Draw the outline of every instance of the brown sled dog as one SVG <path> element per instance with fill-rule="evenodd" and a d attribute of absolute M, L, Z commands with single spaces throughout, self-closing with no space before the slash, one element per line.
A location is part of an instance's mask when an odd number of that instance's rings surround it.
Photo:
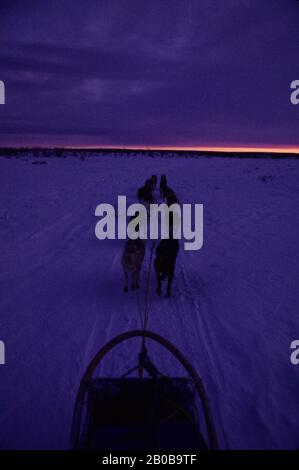
<path fill-rule="evenodd" d="M 122 258 L 122 265 L 125 277 L 124 291 L 128 292 L 129 277 L 131 274 L 131 289 L 134 290 L 139 288 L 139 281 L 141 266 L 144 258 L 145 252 L 145 240 L 138 239 L 134 240 L 129 239 L 126 243 L 124 251 Z"/>

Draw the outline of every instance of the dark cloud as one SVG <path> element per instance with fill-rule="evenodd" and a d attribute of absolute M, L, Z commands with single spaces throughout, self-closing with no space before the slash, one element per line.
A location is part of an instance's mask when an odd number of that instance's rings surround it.
<path fill-rule="evenodd" d="M 297 49 L 299 42 L 299 2 L 295 0 L 228 0 L 221 2 L 214 0 L 161 0 L 149 2 L 145 0 L 65 1 L 2 1 L 0 5 L 0 78 L 6 82 L 6 105 L 0 107 L 0 144 L 13 143 L 84 145 L 245 145 L 299 145 L 298 128 L 299 110 L 290 104 L 289 95 L 290 82 L 298 77 Z"/>

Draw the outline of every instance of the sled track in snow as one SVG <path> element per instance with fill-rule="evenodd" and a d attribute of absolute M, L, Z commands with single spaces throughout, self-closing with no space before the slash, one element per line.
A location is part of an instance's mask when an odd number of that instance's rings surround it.
<path fill-rule="evenodd" d="M 193 364 L 199 373 L 204 376 L 208 375 L 210 384 L 213 384 L 213 391 L 216 395 L 216 399 L 213 399 L 213 412 L 218 418 L 216 423 L 222 427 L 221 434 L 225 440 L 225 446 L 229 447 L 225 435 L 223 421 L 221 414 L 221 408 L 219 404 L 221 399 L 221 390 L 218 389 L 216 384 L 220 383 L 224 385 L 225 376 L 222 372 L 222 365 L 215 353 L 218 349 L 218 344 L 216 336 L 212 330 L 209 322 L 209 318 L 212 314 L 204 289 L 204 284 L 200 279 L 199 275 L 191 280 L 181 253 L 179 258 L 180 262 L 180 267 L 177 278 L 178 289 L 181 294 L 179 297 L 179 303 L 177 309 L 178 316 L 182 319 L 182 312 L 187 311 L 187 315 L 182 323 L 181 328 L 186 331 L 188 349 L 192 351 L 190 357 L 195 358 L 198 356 L 198 348 L 196 344 L 200 344 L 201 357 Z M 181 283 L 183 288 L 179 287 Z M 189 305 L 188 309 L 185 305 Z M 202 371 L 206 371 L 205 375 Z"/>

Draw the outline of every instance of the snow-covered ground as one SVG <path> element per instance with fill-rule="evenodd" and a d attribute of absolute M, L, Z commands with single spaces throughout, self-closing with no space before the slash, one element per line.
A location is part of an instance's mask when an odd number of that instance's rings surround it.
<path fill-rule="evenodd" d="M 123 246 L 123 241 L 98 241 L 95 236 L 95 207 L 102 202 L 116 203 L 118 194 L 126 194 L 132 202 L 138 188 L 150 174 L 166 173 L 171 187 L 177 192 L 180 201 L 204 203 L 204 246 L 200 251 L 188 252 L 180 250 L 171 299 L 158 297 L 154 291 L 148 328 L 164 336 L 177 345 L 196 367 L 206 385 L 222 448 L 242 449 L 282 449 L 299 447 L 299 368 L 290 364 L 290 341 L 299 338 L 298 300 L 299 272 L 298 251 L 299 161 L 290 159 L 168 158 L 120 155 L 87 157 L 84 161 L 74 156 L 43 158 L 47 164 L 33 166 L 34 156 L 0 159 L 0 233 L 1 253 L 0 276 L 0 338 L 6 345 L 6 365 L 0 367 L 0 449 L 52 449 L 67 448 L 74 400 L 82 373 L 95 352 L 109 339 L 118 333 L 140 326 L 137 299 L 142 302 L 149 250 L 143 266 L 141 292 L 124 294 L 120 262 Z M 119 355 L 112 354 L 104 372 L 113 375 L 134 365 L 136 357 L 125 347 L 119 349 Z M 158 357 L 159 367 L 175 372 L 175 368 L 163 354 Z M 152 271 L 152 285 L 154 290 L 154 275 Z"/>

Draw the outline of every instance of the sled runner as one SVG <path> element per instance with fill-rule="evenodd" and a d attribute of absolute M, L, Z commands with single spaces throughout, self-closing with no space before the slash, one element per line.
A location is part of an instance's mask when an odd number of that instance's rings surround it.
<path fill-rule="evenodd" d="M 134 330 L 119 335 L 102 347 L 90 363 L 81 381 L 76 400 L 73 417 L 70 445 L 72 449 L 115 450 L 165 450 L 218 449 L 217 437 L 209 405 L 201 379 L 191 364 L 176 347 L 160 335 L 147 330 Z M 108 353 L 119 344 L 134 338 L 141 338 L 142 343 L 137 365 L 118 378 L 94 377 L 96 370 Z M 161 374 L 149 357 L 145 345 L 145 340 L 158 343 L 167 350 L 183 367 L 188 377 L 171 377 Z M 147 377 L 142 376 L 146 371 Z"/>

